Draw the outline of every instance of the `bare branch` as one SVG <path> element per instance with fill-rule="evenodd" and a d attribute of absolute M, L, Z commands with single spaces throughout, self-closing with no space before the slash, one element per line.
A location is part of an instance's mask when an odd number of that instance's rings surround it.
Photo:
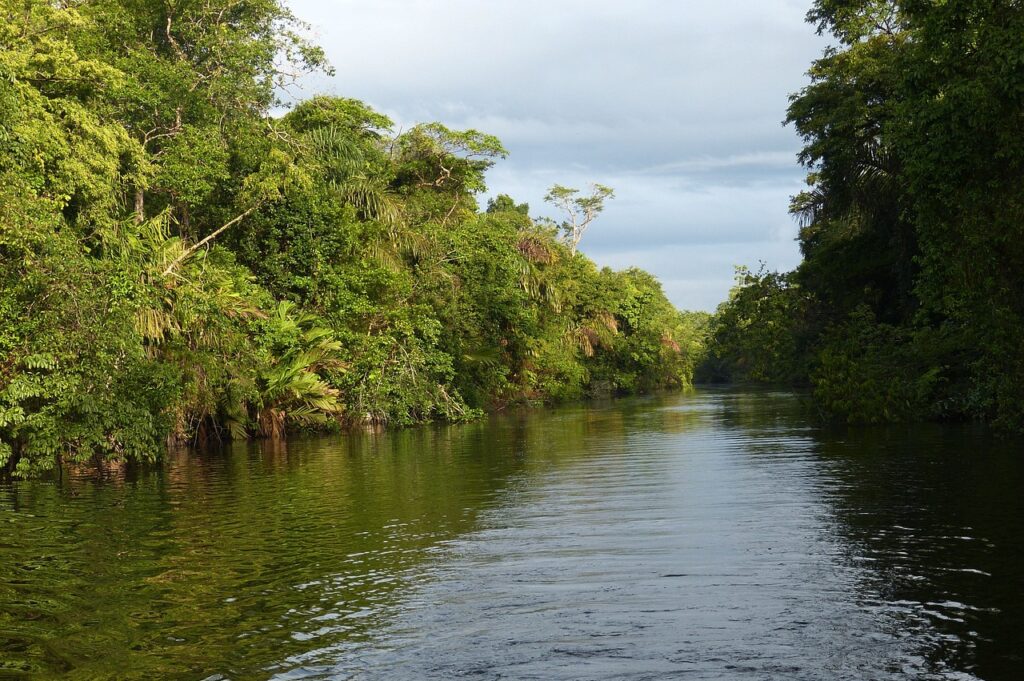
<path fill-rule="evenodd" d="M 176 267 L 198 250 L 228 229 L 239 222 L 259 208 L 263 202 L 256 204 L 226 223 L 203 239 L 187 249 L 173 261 L 170 264 L 163 272 L 163 276 L 168 276 L 173 272 Z"/>

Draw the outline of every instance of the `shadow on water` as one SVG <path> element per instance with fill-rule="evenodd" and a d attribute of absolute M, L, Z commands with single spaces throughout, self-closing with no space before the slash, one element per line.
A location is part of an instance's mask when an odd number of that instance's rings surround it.
<path fill-rule="evenodd" d="M 884 614 L 894 636 L 916 640 L 925 670 L 935 673 L 956 669 L 983 679 L 1020 679 L 1024 651 L 1024 469 L 1019 443 L 996 437 L 979 426 L 918 425 L 823 432 L 819 454 L 823 470 L 831 480 L 829 499 L 851 558 L 869 567 L 860 588 L 861 607 Z"/>
<path fill-rule="evenodd" d="M 157 470 L 66 476 L 60 481 L 0 483 L 0 678 L 137 679 L 578 678 L 1016 679 L 1024 648 L 1022 540 L 1024 464 L 1013 448 L 978 428 L 929 426 L 828 430 L 812 426 L 793 395 L 769 391 L 717 390 L 507 415 L 468 425 L 237 446 L 213 455 L 178 453 Z"/>
<path fill-rule="evenodd" d="M 799 400 L 788 404 L 782 395 L 744 393 L 722 396 L 722 421 L 744 429 L 752 441 L 747 451 L 762 455 L 770 467 L 779 464 L 778 435 L 804 431 L 812 440 L 814 491 L 825 504 L 829 515 L 824 531 L 840 541 L 837 564 L 849 566 L 857 576 L 853 592 L 859 612 L 871 614 L 878 622 L 872 636 L 876 652 L 901 647 L 904 653 L 886 669 L 910 678 L 1018 679 L 1024 662 L 1024 464 L 1020 443 L 976 424 L 923 424 L 865 427 L 809 427 Z M 767 448 L 752 443 L 768 441 Z"/>

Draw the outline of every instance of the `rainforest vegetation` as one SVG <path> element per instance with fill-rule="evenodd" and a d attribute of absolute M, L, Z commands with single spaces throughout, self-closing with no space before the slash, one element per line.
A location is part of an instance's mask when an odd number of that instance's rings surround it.
<path fill-rule="evenodd" d="M 1024 71 L 1024 4 L 1002 0 L 951 0 L 947 1 L 817 0 L 808 18 L 836 42 L 810 69 L 811 83 L 792 97 L 787 119 L 804 139 L 801 161 L 808 167 L 807 190 L 793 199 L 792 211 L 799 219 L 803 263 L 790 273 L 739 271 L 737 285 L 712 322 L 709 360 L 699 369 L 702 377 L 808 385 L 823 413 L 856 423 L 919 419 L 986 420 L 1009 430 L 1024 430 Z"/>
<path fill-rule="evenodd" d="M 792 272 L 738 270 L 737 285 L 715 315 L 678 312 L 651 274 L 599 268 L 577 248 L 614 191 L 598 183 L 583 191 L 555 184 L 545 198 L 564 220 L 532 218 L 529 206 L 486 189 L 486 171 L 507 152 L 491 134 L 428 122 L 399 131 L 388 118 L 358 100 L 320 95 L 285 105 L 278 98 L 303 72 L 331 70 L 320 48 L 303 38 L 303 26 L 279 0 L 90 1 L 0 0 L 0 471 L 32 476 L 64 461 L 156 459 L 169 444 L 284 435 L 302 429 L 467 420 L 504 407 L 687 385 L 694 378 L 808 386 L 822 414 L 852 422 L 975 418 L 1020 431 L 1024 420 L 1024 6 L 1004 0 L 817 0 L 807 17 L 834 45 L 810 66 L 810 84 L 792 96 L 786 121 L 802 136 L 808 188 L 792 199 L 804 261 Z"/>
<path fill-rule="evenodd" d="M 169 443 L 284 435 L 296 429 L 464 420 L 511 404 L 545 402 L 686 385 L 691 380 L 706 316 L 679 313 L 649 273 L 601 269 L 575 248 L 613 191 L 601 185 L 581 191 L 555 185 L 547 199 L 566 213 L 564 223 L 531 218 L 528 206 L 501 194 L 481 205 L 486 169 L 507 154 L 498 138 L 429 122 L 397 133 L 390 119 L 357 100 L 319 95 L 283 108 L 279 99 L 283 87 L 307 70 L 329 70 L 322 51 L 302 38 L 302 24 L 277 0 L 91 0 L 87 2 L 0 0 L 0 468 L 25 477 L 70 460 L 154 460 Z"/>

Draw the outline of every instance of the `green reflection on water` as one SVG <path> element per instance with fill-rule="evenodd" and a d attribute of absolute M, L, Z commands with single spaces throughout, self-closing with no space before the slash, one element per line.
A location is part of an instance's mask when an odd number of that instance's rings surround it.
<path fill-rule="evenodd" d="M 1019 677 L 1024 625 L 1020 556 L 1024 554 L 1024 467 L 1017 446 L 976 427 L 820 428 L 801 412 L 800 399 L 779 392 L 726 390 L 514 414 L 473 424 L 290 442 L 284 447 L 250 443 L 207 455 L 179 451 L 157 469 L 66 475 L 60 480 L 0 483 L 0 678 L 133 679 L 261 679 L 323 663 L 326 676 L 345 665 L 377 671 L 375 663 L 399 653 L 400 639 L 431 641 L 438 625 L 416 608 L 484 624 L 496 642 L 538 637 L 536 645 L 505 661 L 535 660 L 548 676 L 574 679 L 578 657 L 567 658 L 550 640 L 578 635 L 549 614 L 518 608 L 527 574 L 486 569 L 510 561 L 528 567 L 531 550 L 542 550 L 550 583 L 570 589 L 574 568 L 625 596 L 591 602 L 590 628 L 630 621 L 615 641 L 636 638 L 638 659 L 609 658 L 608 664 L 644 664 L 644 656 L 668 651 L 678 669 L 731 679 L 734 672 L 714 666 L 731 655 L 761 655 L 765 645 L 790 642 L 782 652 L 808 668 L 807 678 L 829 678 L 837 654 L 855 678 L 901 678 L 886 661 L 901 660 L 940 679 L 964 671 L 989 680 Z M 781 610 L 805 625 L 823 615 L 822 625 L 792 641 L 753 615 Z M 476 651 L 449 637 L 427 651 L 433 664 L 457 657 L 468 668 L 494 650 Z M 616 574 L 624 544 L 658 563 L 656 579 L 640 561 L 626 574 Z M 734 617 L 732 639 L 713 624 L 734 616 L 736 591 L 743 593 L 750 623 Z M 480 594 L 494 593 L 510 605 L 499 622 L 481 609 Z M 693 648 L 679 652 L 679 622 L 689 622 Z M 858 657 L 854 635 L 871 639 L 870 655 Z M 848 621 L 827 619 L 830 606 L 857 617 Z M 554 613 L 573 613 L 574 603 L 545 593 L 561 605 Z M 471 561 L 459 553 L 474 543 L 481 552 Z M 770 581 L 789 572 L 807 579 Z M 646 628 L 658 616 L 671 626 Z M 766 585 L 744 591 L 746 578 Z"/>
<path fill-rule="evenodd" d="M 266 677 L 285 657 L 317 647 L 354 645 L 370 639 L 388 617 L 388 606 L 410 585 L 428 576 L 421 567 L 444 552 L 444 543 L 473 528 L 479 513 L 512 495 L 535 476 L 579 458 L 597 441 L 621 447 L 632 419 L 657 419 L 644 426 L 672 432 L 696 421 L 693 413 L 653 410 L 658 400 L 640 400 L 601 407 L 525 413 L 457 427 L 420 428 L 383 434 L 291 442 L 286 445 L 244 444 L 216 454 L 177 453 L 157 470 L 66 476 L 61 481 L 9 483 L 0 487 L 0 675 L 73 678 L 198 678 L 217 673 L 233 679 Z"/>

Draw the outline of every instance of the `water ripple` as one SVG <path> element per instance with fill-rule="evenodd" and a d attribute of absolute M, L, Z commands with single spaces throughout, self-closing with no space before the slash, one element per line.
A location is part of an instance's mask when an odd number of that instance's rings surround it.
<path fill-rule="evenodd" d="M 795 397 L 782 393 L 720 391 L 515 415 L 466 426 L 293 442 L 284 447 L 248 445 L 205 456 L 179 454 L 160 469 L 0 485 L 0 678 L 136 679 L 675 679 L 1017 679 L 1023 648 L 1024 463 L 1011 448 L 968 426 L 823 430 L 806 420 Z"/>

